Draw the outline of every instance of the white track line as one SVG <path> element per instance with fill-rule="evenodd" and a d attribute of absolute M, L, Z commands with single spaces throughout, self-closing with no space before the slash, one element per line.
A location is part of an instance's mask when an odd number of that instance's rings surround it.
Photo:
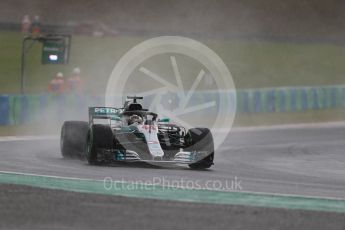
<path fill-rule="evenodd" d="M 231 132 L 248 132 L 277 130 L 294 129 L 303 129 L 326 128 L 342 128 L 342 126 L 345 130 L 345 121 L 343 122 L 333 122 L 311 123 L 290 124 L 282 125 L 263 126 L 241 127 L 236 127 L 231 129 Z M 59 139 L 59 135 L 27 135 L 23 136 L 0 136 L 0 142 L 20 141 L 39 140 L 55 140 Z M 220 128 L 219 129 L 215 128 L 214 131 L 223 133 L 228 131 L 228 129 Z"/>
<path fill-rule="evenodd" d="M 342 122 L 327 122 L 307 123 L 294 124 L 276 125 L 261 126 L 243 127 L 238 127 L 232 128 L 232 130 L 230 131 L 237 132 L 258 131 L 275 130 L 294 129 L 304 129 L 323 128 L 335 128 L 344 127 L 345 129 L 345 121 L 340 121 Z"/>
<path fill-rule="evenodd" d="M 306 129 L 329 128 L 344 128 L 345 130 L 345 121 L 343 122 L 330 122 L 310 123 L 290 124 L 280 125 L 262 126 L 240 127 L 231 128 L 231 132 L 248 132 L 263 131 L 267 131 L 295 129 Z M 30 135 L 26 136 L 0 136 L 0 142 L 20 141 L 39 140 L 52 140 L 59 139 L 59 135 Z M 228 129 L 220 128 L 219 129 L 215 128 L 214 131 L 217 132 L 223 133 L 228 131 Z"/>
<path fill-rule="evenodd" d="M 59 139 L 59 136 L 55 135 L 42 135 L 38 136 L 38 135 L 36 136 L 1 136 L 0 138 L 0 142 L 4 142 L 21 141 L 39 140 L 54 140 Z"/>

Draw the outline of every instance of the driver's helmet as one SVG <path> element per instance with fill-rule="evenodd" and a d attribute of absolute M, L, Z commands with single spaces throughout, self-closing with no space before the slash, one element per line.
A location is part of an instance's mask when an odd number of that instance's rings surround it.
<path fill-rule="evenodd" d="M 131 116 L 130 115 L 128 122 L 129 125 L 136 124 L 142 124 L 143 120 L 141 117 L 135 114 Z"/>

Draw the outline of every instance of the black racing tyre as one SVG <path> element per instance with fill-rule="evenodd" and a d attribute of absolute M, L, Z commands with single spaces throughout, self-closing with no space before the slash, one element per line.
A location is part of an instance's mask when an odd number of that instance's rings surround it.
<path fill-rule="evenodd" d="M 189 130 L 188 131 L 185 137 L 186 150 L 189 151 L 203 151 L 207 152 L 206 156 L 195 163 L 189 165 L 190 168 L 195 169 L 205 169 L 209 168 L 213 165 L 214 157 L 214 144 L 213 137 L 211 131 L 207 128 L 193 128 Z"/>
<path fill-rule="evenodd" d="M 100 162 L 98 158 L 98 153 L 99 149 L 112 149 L 114 146 L 114 141 L 113 134 L 111 128 L 107 125 L 95 124 L 91 126 L 87 135 L 86 156 L 87 160 L 90 165 L 96 165 L 100 163 Z"/>
<path fill-rule="evenodd" d="M 80 121 L 65 121 L 62 126 L 61 131 L 60 142 L 60 146 L 61 152 L 63 157 L 68 158 L 79 158 L 83 156 L 84 154 L 85 147 L 86 143 L 86 138 L 88 130 L 88 122 Z"/>

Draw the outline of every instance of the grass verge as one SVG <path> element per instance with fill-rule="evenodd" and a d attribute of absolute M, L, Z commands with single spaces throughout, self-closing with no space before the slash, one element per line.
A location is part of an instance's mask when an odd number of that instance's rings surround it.
<path fill-rule="evenodd" d="M 340 45 L 313 43 L 297 43 L 229 40 L 202 40 L 202 42 L 211 48 L 219 55 L 230 70 L 237 88 L 253 88 L 287 86 L 324 85 L 345 84 L 345 79 L 342 75 L 345 71 L 345 47 Z M 73 36 L 70 60 L 69 65 L 41 65 L 41 44 L 35 43 L 29 51 L 27 59 L 27 87 L 29 93 L 38 93 L 46 91 L 48 82 L 56 72 L 63 71 L 67 77 L 71 72 L 74 66 L 79 66 L 82 70 L 85 92 L 99 94 L 104 93 L 109 75 L 117 62 L 129 49 L 148 38 L 149 37 L 134 37 L 124 36 L 99 38 L 93 37 Z M 2 32 L 0 34 L 0 94 L 18 93 L 20 89 L 20 61 L 22 34 L 17 32 Z M 152 71 L 157 71 L 166 76 L 172 76 L 173 72 L 171 66 L 162 62 L 170 59 L 161 58 L 153 63 L 150 67 Z M 194 79 L 199 70 L 197 65 L 181 66 L 185 62 L 177 60 L 181 70 L 181 77 Z"/>

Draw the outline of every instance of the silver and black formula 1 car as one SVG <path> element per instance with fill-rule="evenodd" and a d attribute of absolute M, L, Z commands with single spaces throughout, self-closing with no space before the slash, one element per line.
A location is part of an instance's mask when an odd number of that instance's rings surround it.
<path fill-rule="evenodd" d="M 89 164 L 94 165 L 115 162 L 144 162 L 156 164 L 162 163 L 166 164 L 185 164 L 194 169 L 205 169 L 213 166 L 214 154 L 214 146 L 212 134 L 208 128 L 192 128 L 187 131 L 184 127 L 171 123 L 168 118 L 158 119 L 158 115 L 143 108 L 136 100 L 144 98 L 135 96 L 133 97 L 127 97 L 130 101 L 126 101 L 123 108 L 97 107 L 89 107 L 89 122 L 79 121 L 67 121 L 62 125 L 60 144 L 61 150 L 63 157 L 77 157 L 86 158 Z"/>

